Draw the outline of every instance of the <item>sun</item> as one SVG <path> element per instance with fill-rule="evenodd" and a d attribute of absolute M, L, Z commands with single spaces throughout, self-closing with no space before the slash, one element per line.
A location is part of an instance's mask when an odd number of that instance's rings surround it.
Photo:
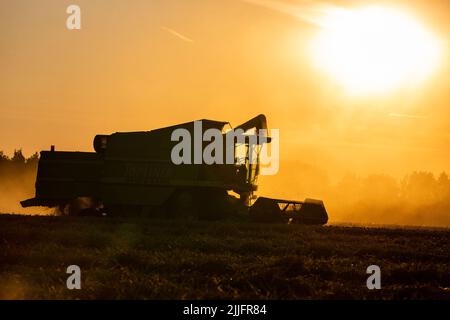
<path fill-rule="evenodd" d="M 400 11 L 389 8 L 379 7 L 367 7 L 352 10 L 344 9 L 333 9 L 327 12 L 321 20 L 321 28 L 311 47 L 314 64 L 333 78 L 350 92 L 356 94 L 384 93 L 405 86 L 413 85 L 421 82 L 429 76 L 432 71 L 436 69 L 440 53 L 438 40 L 416 19 Z"/>

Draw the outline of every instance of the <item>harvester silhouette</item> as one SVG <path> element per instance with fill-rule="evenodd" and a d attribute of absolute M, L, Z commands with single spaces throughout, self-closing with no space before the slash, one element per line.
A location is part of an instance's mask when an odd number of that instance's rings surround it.
<path fill-rule="evenodd" d="M 219 219 L 228 214 L 243 212 L 256 222 L 281 222 L 315 224 L 327 224 L 328 216 L 322 201 L 309 199 L 301 201 L 255 197 L 260 166 L 259 153 L 263 145 L 258 143 L 258 148 L 250 148 L 248 138 L 244 143 L 235 141 L 234 148 L 244 150 L 243 154 L 235 154 L 234 163 L 218 164 L 174 164 L 171 158 L 171 150 L 178 143 L 170 138 L 175 129 L 184 129 L 194 134 L 195 121 L 144 132 L 119 132 L 108 135 L 96 135 L 93 143 L 95 152 L 77 152 L 55 151 L 53 145 L 50 151 L 41 151 L 35 187 L 36 193 L 35 197 L 21 202 L 23 207 L 37 206 L 56 207 L 60 213 L 70 215 L 100 215 L 123 216 L 134 215 L 173 218 L 204 219 L 210 220 Z M 266 117 L 262 114 L 236 127 L 246 132 L 263 130 L 267 129 Z M 217 129 L 226 134 L 224 129 L 228 122 L 208 120 L 202 120 L 202 130 Z M 256 150 L 258 154 L 253 158 L 252 152 Z M 229 192 L 234 192 L 238 197 L 231 196 Z M 270 138 L 266 138 L 266 142 L 270 144 Z"/>

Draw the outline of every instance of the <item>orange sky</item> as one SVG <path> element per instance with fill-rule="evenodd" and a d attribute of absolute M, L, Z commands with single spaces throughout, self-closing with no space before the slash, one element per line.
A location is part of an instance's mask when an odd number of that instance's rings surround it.
<path fill-rule="evenodd" d="M 418 87 L 402 89 L 376 96 L 350 96 L 338 83 L 318 72 L 313 66 L 307 47 L 319 30 L 317 25 L 282 10 L 277 10 L 254 1 L 148 1 L 100 0 L 94 1 L 17 0 L 0 2 L 0 148 L 11 154 L 14 148 L 22 147 L 27 154 L 56 145 L 57 150 L 92 150 L 92 140 L 95 134 L 119 131 L 146 130 L 201 118 L 226 120 L 236 125 L 259 113 L 267 114 L 269 127 L 281 129 L 281 167 L 278 179 L 287 179 L 293 167 L 337 179 L 347 172 L 362 174 L 377 172 L 400 176 L 413 170 L 450 171 L 450 69 L 449 65 L 450 1 L 339 1 L 314 3 L 349 8 L 373 3 L 407 9 L 443 43 L 440 67 Z M 82 31 L 70 31 L 65 28 L 66 6 L 77 3 L 82 9 Z M 283 4 L 299 6 L 300 13 L 308 13 L 312 1 L 277 1 Z"/>

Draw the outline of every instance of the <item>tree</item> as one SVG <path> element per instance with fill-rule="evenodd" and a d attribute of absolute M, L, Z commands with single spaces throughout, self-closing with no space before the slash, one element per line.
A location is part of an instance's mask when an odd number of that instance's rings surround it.
<path fill-rule="evenodd" d="M 39 154 L 40 153 L 36 152 L 28 158 L 26 159 L 26 163 L 29 164 L 36 164 L 39 160 Z"/>
<path fill-rule="evenodd" d="M 399 190 L 398 184 L 395 178 L 388 175 L 380 174 L 373 174 L 366 177 L 362 180 L 362 187 L 359 196 L 374 203 L 381 202 L 387 205 L 394 204 L 398 202 Z"/>
<path fill-rule="evenodd" d="M 22 149 L 17 149 L 19 150 L 14 150 L 14 154 L 11 160 L 14 163 L 25 163 L 25 157 L 23 156 Z"/>
<path fill-rule="evenodd" d="M 426 172 L 421 171 L 417 172 L 414 172 L 405 178 L 402 184 L 402 193 L 407 200 L 412 201 L 419 204 L 423 204 L 432 202 L 436 200 L 437 192 L 437 181 L 434 176 L 431 172 Z"/>
<path fill-rule="evenodd" d="M 5 155 L 3 151 L 0 151 L 0 162 L 9 160 L 9 158 Z"/>
<path fill-rule="evenodd" d="M 437 180 L 438 195 L 440 200 L 450 200 L 450 181 L 449 177 L 446 172 L 442 172 L 439 176 Z"/>

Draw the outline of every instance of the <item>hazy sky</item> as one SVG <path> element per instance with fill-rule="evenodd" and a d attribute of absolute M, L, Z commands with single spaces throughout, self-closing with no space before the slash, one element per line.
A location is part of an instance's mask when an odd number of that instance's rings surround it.
<path fill-rule="evenodd" d="M 226 120 L 236 125 L 260 113 L 266 113 L 269 127 L 281 129 L 281 164 L 279 179 L 287 179 L 293 167 L 338 177 L 348 172 L 363 174 L 374 172 L 401 175 L 413 170 L 450 171 L 450 75 L 448 41 L 450 34 L 450 4 L 449 0 L 413 1 L 336 1 L 332 2 L 288 1 L 191 0 L 187 1 L 101 0 L 62 1 L 58 0 L 0 0 L 0 148 L 11 154 L 14 148 L 22 147 L 27 154 L 56 145 L 57 150 L 91 150 L 94 134 L 121 131 L 148 130 L 162 126 L 203 118 Z M 309 13 L 319 7 L 354 8 L 373 3 L 409 13 L 442 43 L 438 68 L 417 86 L 401 88 L 384 94 L 352 96 L 338 82 L 315 69 L 309 50 L 310 44 L 321 30 Z M 66 30 L 66 7 L 74 3 L 81 7 L 82 30 Z"/>

